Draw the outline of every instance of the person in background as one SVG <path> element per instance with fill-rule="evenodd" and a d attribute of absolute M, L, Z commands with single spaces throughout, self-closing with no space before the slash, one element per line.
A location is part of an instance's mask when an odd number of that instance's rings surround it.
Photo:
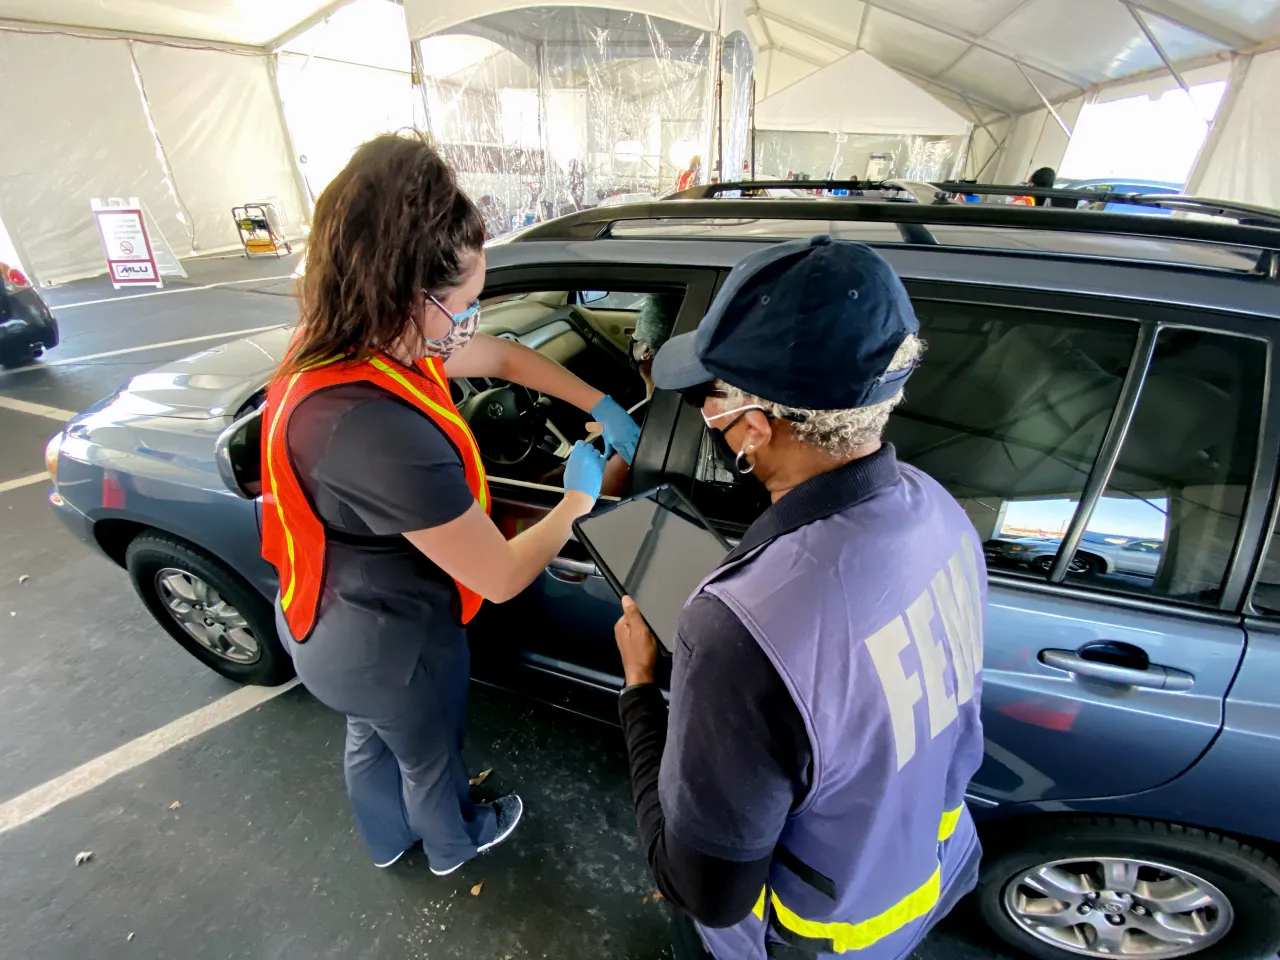
<path fill-rule="evenodd" d="M 694 155 L 691 159 L 689 168 L 681 173 L 677 179 L 676 190 L 678 192 L 688 189 L 699 184 L 701 173 L 701 159 L 700 155 Z"/>
<path fill-rule="evenodd" d="M 485 284 L 484 221 L 446 164 L 420 136 L 382 135 L 362 145 L 317 200 L 302 288 L 300 324 L 269 390 L 264 415 L 263 555 L 279 572 L 277 627 L 305 686 L 322 703 L 347 715 L 345 778 L 357 826 L 376 867 L 389 867 L 420 839 L 434 874 L 445 875 L 511 835 L 524 805 L 514 793 L 488 805 L 472 803 L 462 751 L 470 661 L 465 627 L 485 600 L 506 601 L 531 583 L 567 541 L 573 520 L 593 509 L 605 467 L 602 454 L 580 440 L 568 458 L 562 501 L 541 520 L 508 542 L 489 516 L 491 501 L 480 449 L 449 395 L 448 376 L 503 378 L 572 403 L 603 425 L 604 438 L 626 458 L 633 456 L 639 429 L 618 403 L 538 353 L 513 342 L 479 333 L 479 296 Z"/>
<path fill-rule="evenodd" d="M 654 357 L 665 342 L 670 338 L 683 297 L 675 294 L 653 294 L 648 297 L 637 315 L 636 326 L 629 343 L 628 353 L 631 364 L 643 380 L 645 387 L 645 398 L 637 408 L 631 408 L 638 425 L 642 425 L 655 389 L 651 374 Z M 615 454 L 606 463 L 601 491 L 602 495 L 622 496 L 629 470 L 629 461 Z"/>
<path fill-rule="evenodd" d="M 1033 186 L 1048 189 L 1054 188 L 1057 178 L 1056 171 L 1051 167 L 1046 166 L 1037 169 L 1031 175 L 1028 182 Z M 1045 206 L 1074 209 L 1078 207 L 1079 201 L 1074 199 L 1059 197 L 1038 197 L 1032 198 L 1035 206 Z"/>
<path fill-rule="evenodd" d="M 735 266 L 696 332 L 670 339 L 654 359 L 653 381 L 699 407 L 709 432 L 742 483 L 762 483 L 772 502 L 686 604 L 677 624 L 669 710 L 655 681 L 657 650 L 639 610 L 628 597 L 614 631 L 627 681 L 619 705 L 629 757 L 641 844 L 663 896 L 675 906 L 673 937 L 676 957 L 730 960 L 856 956 L 861 960 L 901 960 L 976 882 L 980 844 L 962 797 L 984 754 L 979 710 L 986 579 L 981 542 L 963 510 L 937 482 L 898 459 L 881 434 L 922 351 L 915 314 L 899 278 L 872 248 L 823 236 L 778 244 L 750 255 Z"/>

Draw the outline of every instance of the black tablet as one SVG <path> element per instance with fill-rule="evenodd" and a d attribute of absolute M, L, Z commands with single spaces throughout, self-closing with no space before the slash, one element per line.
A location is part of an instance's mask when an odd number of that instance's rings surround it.
<path fill-rule="evenodd" d="M 632 597 L 661 646 L 670 654 L 675 641 L 676 623 L 681 610 L 698 585 L 724 560 L 731 547 L 674 486 L 666 485 L 600 509 L 574 522 L 574 532 L 604 577 L 619 595 Z"/>

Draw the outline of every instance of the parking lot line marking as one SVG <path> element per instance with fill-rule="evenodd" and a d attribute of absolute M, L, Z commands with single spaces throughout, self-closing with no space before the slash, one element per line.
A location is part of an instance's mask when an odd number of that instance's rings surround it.
<path fill-rule="evenodd" d="M 49 475 L 46 471 L 28 476 L 6 481 L 0 482 L 0 493 L 30 485 L 49 479 Z"/>
<path fill-rule="evenodd" d="M 76 416 L 76 412 L 72 411 L 0 395 L 0 408 L 41 416 L 64 422 Z"/>
<path fill-rule="evenodd" d="M 9 373 L 16 373 L 49 367 L 80 364 L 96 360 L 133 353 L 218 339 L 232 339 L 266 331 L 280 327 L 282 323 L 225 332 L 123 348 L 71 358 L 64 358 L 36 363 L 10 370 L 0 370 L 0 376 Z"/>
<path fill-rule="evenodd" d="M 61 305 L 51 305 L 51 310 L 57 311 L 93 305 L 150 297 L 195 292 L 226 286 L 248 283 L 269 282 L 291 279 L 293 274 L 280 276 L 252 278 L 218 282 L 192 287 L 185 287 L 112 297 Z"/>
<path fill-rule="evenodd" d="M 0 805 L 0 835 L 31 821 L 61 805 L 80 796 L 194 738 L 255 708 L 295 687 L 299 683 L 296 679 L 278 687 L 246 686 L 170 723 L 83 764 Z"/>

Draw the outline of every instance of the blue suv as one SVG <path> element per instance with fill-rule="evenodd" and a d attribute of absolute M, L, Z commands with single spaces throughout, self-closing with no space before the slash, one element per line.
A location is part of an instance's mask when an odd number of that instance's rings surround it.
<path fill-rule="evenodd" d="M 826 232 L 874 244 L 903 276 L 929 348 L 887 432 L 900 455 L 948 487 L 989 545 L 990 591 L 984 656 L 986 758 L 967 799 L 982 822 L 986 855 L 976 906 L 999 937 L 1033 957 L 1258 958 L 1280 946 L 1280 641 L 1280 538 L 1275 535 L 1280 437 L 1280 213 L 1205 204 L 1216 220 L 953 202 L 944 184 L 933 202 L 915 203 L 886 187 L 843 199 L 688 198 L 586 211 L 530 228 L 489 246 L 483 329 L 537 349 L 630 406 L 645 420 L 627 491 L 673 481 L 729 536 L 740 535 L 762 508 L 757 495 L 715 468 L 699 413 L 663 391 L 649 396 L 629 357 L 638 310 L 660 297 L 678 333 L 695 328 L 728 270 L 745 254 L 781 239 Z M 263 389 L 290 335 L 282 329 L 222 346 L 137 379 L 72 422 L 49 446 L 53 507 L 76 535 L 127 568 L 142 601 L 176 641 L 215 670 L 245 682 L 279 683 L 291 672 L 273 623 L 274 571 L 259 558 L 258 446 Z M 617 600 L 573 541 L 526 593 L 503 605 L 487 604 L 471 630 L 477 676 L 579 710 L 609 714 L 623 680 L 611 630 Z M 458 380 L 452 387 L 489 463 L 496 521 L 512 534 L 559 501 L 559 468 L 583 418 L 557 401 L 500 381 Z M 1030 545 L 1032 563 L 995 544 Z"/>

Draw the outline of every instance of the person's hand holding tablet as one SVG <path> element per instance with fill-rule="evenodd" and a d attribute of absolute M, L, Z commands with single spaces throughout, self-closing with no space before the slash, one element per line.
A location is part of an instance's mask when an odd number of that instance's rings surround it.
<path fill-rule="evenodd" d="M 657 642 L 634 601 L 627 595 L 621 598 L 622 613 L 614 628 L 615 638 L 623 662 L 625 682 L 627 687 L 654 682 L 655 670 L 658 655 Z"/>

